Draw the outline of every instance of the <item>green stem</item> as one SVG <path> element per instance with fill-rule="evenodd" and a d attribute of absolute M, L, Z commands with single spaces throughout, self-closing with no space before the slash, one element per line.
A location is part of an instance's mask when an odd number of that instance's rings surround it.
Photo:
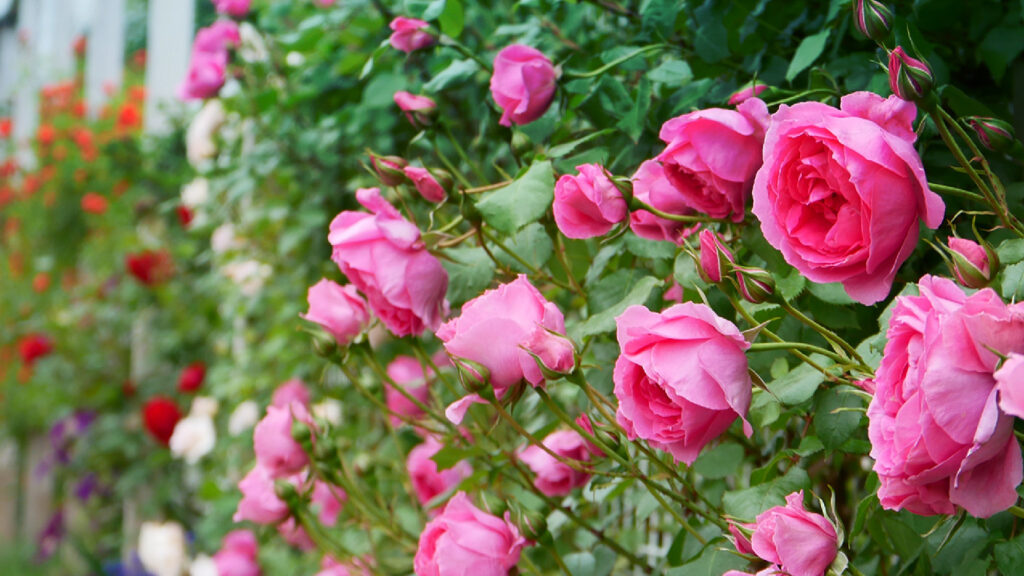
<path fill-rule="evenodd" d="M 781 305 L 783 309 L 795 318 L 817 332 L 828 341 L 842 350 L 852 359 L 859 363 L 861 368 L 870 371 L 865 362 L 853 346 L 826 327 L 820 324 L 792 306 L 788 301 L 782 300 Z"/>
<path fill-rule="evenodd" d="M 641 48 L 633 52 L 618 58 L 594 70 L 588 72 L 572 71 L 566 71 L 565 75 L 567 78 L 580 79 L 590 78 L 601 74 L 637 56 L 650 52 L 668 48 L 668 45 L 662 44 L 657 44 Z"/>
<path fill-rule="evenodd" d="M 436 421 L 447 425 L 453 432 L 456 428 L 450 423 L 444 415 L 438 413 L 432 408 L 423 403 L 402 386 L 394 381 L 380 364 L 372 352 L 364 348 L 359 348 L 364 359 L 377 376 L 388 385 L 416 406 L 419 410 L 428 415 Z"/>
<path fill-rule="evenodd" d="M 433 145 L 435 153 L 439 159 L 460 183 L 464 187 L 471 187 L 472 185 L 460 171 L 454 165 L 441 150 L 435 141 Z"/>
<path fill-rule="evenodd" d="M 644 210 L 650 212 L 656 216 L 668 220 L 685 223 L 731 223 L 731 220 L 719 219 L 704 216 L 681 215 L 665 212 L 656 208 L 645 202 L 638 200 L 634 197 L 631 202 L 631 208 L 635 210 Z"/>
<path fill-rule="evenodd" d="M 564 283 L 543 272 L 526 261 L 511 249 L 504 245 L 501 241 L 491 234 L 486 229 L 481 228 L 484 236 L 534 275 L 546 278 L 547 280 L 560 287 L 567 290 L 572 290 L 571 286 Z"/>
<path fill-rule="evenodd" d="M 1024 508 L 1014 505 L 1009 508 L 1009 512 L 1016 517 L 1024 519 Z"/>
<path fill-rule="evenodd" d="M 821 354 L 841 363 L 847 362 L 848 359 L 830 350 L 824 349 L 809 343 L 782 341 L 784 342 L 753 343 L 747 351 L 753 352 L 764 351 L 787 350 L 804 350 L 809 352 Z"/>
<path fill-rule="evenodd" d="M 473 60 L 489 73 L 493 71 L 491 64 L 482 58 L 473 51 L 463 45 L 455 39 L 445 35 L 441 35 L 441 44 L 453 48 L 461 54 L 466 57 Z"/>
<path fill-rule="evenodd" d="M 462 160 L 473 172 L 478 179 L 486 182 L 487 178 L 477 164 L 471 161 L 466 152 L 452 133 L 450 128 L 447 123 L 442 123 L 442 127 L 444 132 L 455 149 L 457 153 Z"/>
<path fill-rule="evenodd" d="M 931 190 L 945 194 L 961 197 L 980 202 L 985 203 L 985 197 L 970 191 L 955 187 L 933 183 L 929 183 L 929 187 Z"/>

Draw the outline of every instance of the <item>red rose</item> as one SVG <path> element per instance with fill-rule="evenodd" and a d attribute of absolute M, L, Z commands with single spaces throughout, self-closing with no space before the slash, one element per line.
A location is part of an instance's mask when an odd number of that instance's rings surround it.
<path fill-rule="evenodd" d="M 178 386 L 179 391 L 186 393 L 194 392 L 200 388 L 204 380 L 206 368 L 203 362 L 195 362 L 183 369 L 179 377 Z"/>
<path fill-rule="evenodd" d="M 169 442 L 177 423 L 181 418 L 181 413 L 176 404 L 169 398 L 157 396 L 147 401 L 143 408 L 143 421 L 147 430 L 157 441 L 166 446 Z"/>
<path fill-rule="evenodd" d="M 137 253 L 125 255 L 125 265 L 128 272 L 144 285 L 151 286 L 158 284 L 170 277 L 173 266 L 170 256 L 166 251 L 153 251 L 148 250 Z"/>
<path fill-rule="evenodd" d="M 19 353 L 24 364 L 30 366 L 34 364 L 36 360 L 51 353 L 53 349 L 52 342 L 45 335 L 39 334 L 29 334 L 22 338 L 19 343 Z"/>

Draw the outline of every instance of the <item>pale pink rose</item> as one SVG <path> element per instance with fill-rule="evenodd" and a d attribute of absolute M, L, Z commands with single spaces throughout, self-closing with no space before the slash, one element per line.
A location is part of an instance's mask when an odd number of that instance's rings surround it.
<path fill-rule="evenodd" d="M 659 137 L 668 144 L 664 151 L 655 158 L 663 165 L 666 178 L 684 199 L 685 205 L 715 218 L 730 218 L 738 223 L 745 217 L 745 206 L 750 195 L 755 175 L 762 162 L 762 145 L 769 117 L 766 105 L 760 99 L 752 98 L 741 103 L 736 110 L 713 108 L 692 112 L 670 120 L 662 126 Z"/>
<path fill-rule="evenodd" d="M 390 44 L 396 49 L 408 53 L 431 45 L 436 42 L 436 38 L 425 30 L 430 24 L 422 20 L 404 17 L 396 17 L 389 25 L 393 32 L 390 37 Z"/>
<path fill-rule="evenodd" d="M 999 392 L 999 405 L 1003 412 L 1019 418 L 1024 418 L 1024 355 L 1011 352 L 995 374 L 996 386 Z"/>
<path fill-rule="evenodd" d="M 332 258 L 347 277 L 367 298 L 373 312 L 393 334 L 400 337 L 422 333 L 426 329 L 436 330 L 448 308 L 445 299 L 448 283 L 448 275 L 438 259 L 426 250 L 416 226 L 407 220 L 390 204 L 382 198 L 377 188 L 357 190 L 357 200 L 372 213 L 344 211 L 332 221 L 328 238 L 333 248 Z"/>
<path fill-rule="evenodd" d="M 316 480 L 313 485 L 313 489 L 310 497 L 312 505 L 317 514 L 319 520 L 322 525 L 330 527 L 334 526 L 337 522 L 338 517 L 343 508 L 344 502 L 347 501 L 347 494 L 342 488 L 330 485 L 320 480 Z"/>
<path fill-rule="evenodd" d="M 353 285 L 342 286 L 330 280 L 323 279 L 308 289 L 307 298 L 309 310 L 302 318 L 320 325 L 333 336 L 340 345 L 347 345 L 369 325 L 370 317 L 366 302 Z"/>
<path fill-rule="evenodd" d="M 628 213 L 626 202 L 621 192 L 609 178 L 603 167 L 597 164 L 585 164 L 576 167 L 578 175 L 562 175 L 555 184 L 553 207 L 554 219 L 560 231 L 569 238 L 584 239 L 603 235 L 607 233 L 618 223 L 625 219 Z"/>
<path fill-rule="evenodd" d="M 277 530 L 280 537 L 286 542 L 292 546 L 304 552 L 308 552 L 316 549 L 316 546 L 307 532 L 297 521 L 295 517 L 289 517 L 283 522 L 277 525 Z"/>
<path fill-rule="evenodd" d="M 613 371 L 614 393 L 618 400 L 617 420 L 631 440 L 641 437 L 654 447 L 671 453 L 676 460 L 692 464 L 704 446 L 727 430 L 737 417 L 742 418 L 746 435 L 752 431 L 745 418 L 751 398 L 752 388 L 745 351 L 750 346 L 736 326 L 727 320 L 718 316 L 706 305 L 684 302 L 656 314 L 641 306 L 628 307 L 617 319 L 617 336 L 621 351 Z"/>
<path fill-rule="evenodd" d="M 664 167 L 656 159 L 643 162 L 632 178 L 633 194 L 635 199 L 663 212 L 683 216 L 693 215 L 695 211 L 687 202 L 686 197 L 666 178 Z M 690 236 L 700 225 L 688 224 L 663 218 L 643 209 L 630 211 L 630 227 L 637 236 L 648 239 L 673 242 L 681 245 L 684 239 Z"/>
<path fill-rule="evenodd" d="M 386 370 L 389 377 L 423 405 L 429 404 L 429 381 L 421 363 L 415 357 L 407 356 L 397 356 L 388 366 Z M 391 412 L 411 418 L 416 418 L 423 414 L 423 410 L 407 397 L 385 381 L 385 395 L 388 408 Z M 404 422 L 395 415 L 390 415 L 390 420 L 393 426 L 399 426 Z"/>
<path fill-rule="evenodd" d="M 428 124 L 431 116 L 436 110 L 437 106 L 434 100 L 426 96 L 414 95 L 406 91 L 399 91 L 394 94 L 394 101 L 405 114 L 410 123 L 417 127 Z"/>
<path fill-rule="evenodd" d="M 328 555 L 324 555 L 321 561 L 321 571 L 313 576 L 373 576 L 374 572 L 371 571 L 369 567 L 373 565 L 372 561 L 365 558 L 357 558 L 350 561 L 342 563 L 337 561 Z"/>
<path fill-rule="evenodd" d="M 276 494 L 274 480 L 267 471 L 258 464 L 239 482 L 238 487 L 243 494 L 233 518 L 235 522 L 247 520 L 259 524 L 277 524 L 289 516 L 288 506 Z"/>
<path fill-rule="evenodd" d="M 576 418 L 575 422 L 585 431 L 590 435 L 597 437 L 590 417 L 585 412 Z M 598 456 L 606 456 L 605 452 L 589 440 L 584 438 L 587 447 L 591 454 Z"/>
<path fill-rule="evenodd" d="M 423 198 L 431 202 L 439 203 L 446 199 L 447 195 L 445 190 L 434 176 L 427 169 L 413 166 L 406 166 L 404 170 L 405 175 L 412 181 L 417 190 Z"/>
<path fill-rule="evenodd" d="M 992 350 L 1005 354 L 1024 352 L 1024 304 L 1006 305 L 992 289 L 983 289 L 969 296 L 951 280 L 925 275 L 918 284 L 920 295 L 898 297 L 888 326 L 886 347 L 874 380 L 876 391 L 867 410 L 872 459 L 880 481 L 878 496 L 883 509 L 906 510 L 919 515 L 954 514 L 958 505 L 975 517 L 987 517 L 1013 506 L 1018 499 L 1016 490 L 1023 476 L 1021 450 L 1013 431 L 1013 418 L 998 409 L 998 387 L 994 374 L 1000 358 Z"/>
<path fill-rule="evenodd" d="M 775 506 L 757 516 L 751 541 L 752 550 L 759 557 L 780 567 L 784 573 L 794 576 L 822 576 L 835 558 L 838 552 L 837 533 L 834 526 L 822 515 L 807 511 L 803 504 L 803 490 L 787 495 L 785 506 Z"/>
<path fill-rule="evenodd" d="M 228 56 L 226 52 L 198 52 L 193 52 L 188 72 L 178 91 L 178 96 L 180 100 L 204 99 L 216 96 L 225 82 Z"/>
<path fill-rule="evenodd" d="M 914 135 L 912 124 L 916 111 L 914 105 L 893 96 L 886 100 L 873 93 L 859 92 L 843 96 L 840 110 L 818 102 L 802 102 L 791 107 L 784 105 L 773 116 L 764 144 L 764 165 L 755 178 L 753 210 L 769 243 L 781 251 L 786 261 L 814 282 L 841 282 L 850 297 L 866 305 L 885 299 L 900 265 L 909 257 L 917 244 L 919 220 L 934 229 L 941 223 L 945 209 L 941 198 L 929 189 L 920 158 L 913 145 Z"/>
<path fill-rule="evenodd" d="M 274 478 L 280 478 L 300 472 L 309 462 L 309 458 L 303 448 L 292 436 L 293 423 L 296 419 L 307 423 L 310 417 L 304 406 L 296 401 L 284 407 L 269 406 L 263 419 L 255 426 L 253 438 L 255 455 L 258 463 Z"/>
<path fill-rule="evenodd" d="M 531 445 L 521 451 L 518 456 L 535 474 L 534 485 L 541 493 L 553 497 L 567 496 L 573 489 L 584 486 L 589 480 L 590 475 L 576 470 L 555 458 L 539 446 Z M 541 441 L 543 445 L 563 458 L 583 463 L 590 459 L 591 450 L 580 434 L 573 430 L 560 430 L 550 434 Z"/>
<path fill-rule="evenodd" d="M 733 93 L 728 100 L 728 105 L 735 106 L 751 98 L 758 96 L 767 89 L 767 85 L 755 82 L 755 83 L 739 90 Z"/>
<path fill-rule="evenodd" d="M 529 46 L 515 44 L 506 47 L 499 52 L 494 61 L 494 71 L 490 81 L 491 96 L 503 111 L 499 124 L 510 127 L 512 123 L 522 125 L 535 121 L 547 111 L 554 97 L 557 75 L 552 63 L 543 53 Z"/>
<path fill-rule="evenodd" d="M 236 530 L 229 533 L 224 537 L 221 549 L 212 556 L 219 576 L 259 576 L 261 572 L 258 560 L 258 544 L 255 536 L 250 530 Z"/>
<path fill-rule="evenodd" d="M 406 462 L 407 468 L 417 500 L 424 506 L 439 495 L 455 487 L 464 479 L 473 474 L 472 466 L 466 461 L 461 461 L 451 468 L 439 471 L 436 463 L 431 459 L 443 446 L 435 437 L 427 435 L 423 442 L 412 449 L 409 454 Z"/>
<path fill-rule="evenodd" d="M 231 21 L 219 20 L 207 27 L 202 28 L 197 32 L 193 44 L 193 52 L 221 53 L 239 45 L 241 40 L 238 25 Z"/>
<path fill-rule="evenodd" d="M 519 275 L 516 280 L 499 286 L 464 304 L 461 316 L 450 320 L 435 332 L 447 351 L 456 360 L 468 360 L 484 367 L 489 373 L 489 380 L 497 397 L 501 399 L 509 388 L 524 379 L 535 386 L 543 384 L 543 374 L 533 358 L 522 346 L 531 339 L 535 331 L 547 329 L 561 334 L 565 333 L 563 313 L 533 286 L 525 275 Z M 470 364 L 463 364 L 466 369 L 474 370 Z"/>
<path fill-rule="evenodd" d="M 428 522 L 420 537 L 418 549 L 414 558 L 414 571 L 419 576 L 452 576 L 466 574 L 497 576 L 507 574 L 518 562 L 522 548 L 529 544 L 506 514 L 504 520 L 477 509 L 462 491 L 453 496 L 440 515 Z"/>
<path fill-rule="evenodd" d="M 251 0 L 212 0 L 216 10 L 218 13 L 236 17 L 243 17 L 249 12 Z"/>
<path fill-rule="evenodd" d="M 273 393 L 271 401 L 271 405 L 281 408 L 285 408 L 294 401 L 308 408 L 311 398 L 309 390 L 301 380 L 294 378 L 283 383 L 277 387 Z"/>

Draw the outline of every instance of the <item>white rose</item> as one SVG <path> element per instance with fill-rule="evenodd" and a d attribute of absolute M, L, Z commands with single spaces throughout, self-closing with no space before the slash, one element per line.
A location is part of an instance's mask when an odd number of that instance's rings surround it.
<path fill-rule="evenodd" d="M 156 576 L 181 576 L 186 570 L 188 563 L 187 548 L 185 531 L 180 524 L 173 522 L 160 523 L 156 522 L 144 522 L 141 527 L 139 536 L 138 551 L 139 559 L 146 571 Z"/>
<path fill-rule="evenodd" d="M 305 58 L 302 54 L 298 52 L 293 51 L 286 54 L 286 64 L 291 67 L 298 67 L 302 66 L 305 62 Z"/>
<path fill-rule="evenodd" d="M 212 419 L 216 414 L 219 408 L 219 402 L 214 398 L 202 396 L 198 396 L 194 398 L 190 411 L 191 415 L 205 416 Z"/>
<path fill-rule="evenodd" d="M 243 22 L 239 26 L 240 45 L 237 51 L 238 55 L 244 60 L 248 62 L 257 62 L 269 60 L 269 54 L 263 38 L 259 32 L 254 26 L 247 22 Z"/>
<path fill-rule="evenodd" d="M 215 229 L 211 236 L 211 248 L 214 253 L 220 254 L 232 249 L 239 247 L 241 244 L 240 240 L 236 237 L 234 226 L 230 223 L 224 223 Z"/>
<path fill-rule="evenodd" d="M 169 449 L 175 457 L 182 458 L 189 464 L 195 464 L 200 459 L 212 451 L 216 442 L 216 430 L 212 419 L 206 415 L 191 414 L 178 422 L 169 441 Z"/>
<path fill-rule="evenodd" d="M 190 576 L 220 576 L 215 561 L 211 558 L 203 554 L 199 554 L 193 561 L 189 572 Z"/>
<path fill-rule="evenodd" d="M 223 267 L 223 273 L 238 286 L 242 294 L 248 297 L 252 297 L 256 295 L 261 291 L 265 281 L 270 277 L 273 271 L 272 267 L 264 263 L 254 260 L 246 260 L 240 261 L 232 262 Z"/>
<path fill-rule="evenodd" d="M 193 119 L 186 133 L 186 155 L 189 162 L 192 166 L 197 167 L 205 161 L 214 158 L 218 152 L 214 137 L 226 120 L 226 113 L 219 99 L 210 99 L 200 110 Z"/>
<path fill-rule="evenodd" d="M 199 177 L 195 179 L 183 187 L 181 191 L 181 198 L 182 204 L 188 208 L 193 209 L 197 208 L 206 203 L 209 199 L 209 185 L 207 179 Z"/>
<path fill-rule="evenodd" d="M 260 418 L 260 407 L 254 400 L 246 400 L 238 405 L 229 417 L 228 428 L 229 433 L 233 436 L 237 436 L 253 428 Z"/>
<path fill-rule="evenodd" d="M 342 403 L 334 399 L 325 399 L 325 400 L 311 407 L 312 414 L 316 417 L 324 420 L 335 426 L 340 425 L 342 417 Z"/>

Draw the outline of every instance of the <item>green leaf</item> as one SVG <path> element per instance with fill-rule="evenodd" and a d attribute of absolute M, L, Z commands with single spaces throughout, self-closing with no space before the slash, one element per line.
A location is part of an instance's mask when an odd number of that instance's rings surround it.
<path fill-rule="evenodd" d="M 641 13 L 641 31 L 646 34 L 654 33 L 663 38 L 667 39 L 672 35 L 677 14 L 682 9 L 682 3 L 675 0 L 650 0 L 644 7 Z"/>
<path fill-rule="evenodd" d="M 451 468 L 461 461 L 472 455 L 481 453 L 479 449 L 473 450 L 469 450 L 461 448 L 452 444 L 448 444 L 443 447 L 430 458 L 437 464 L 438 471 Z"/>
<path fill-rule="evenodd" d="M 771 507 L 785 504 L 785 496 L 810 485 L 809 477 L 806 471 L 798 467 L 793 467 L 784 475 L 768 482 L 748 488 L 725 493 L 723 497 L 723 505 L 727 514 L 743 520 L 753 520 L 757 515 Z"/>
<path fill-rule="evenodd" d="M 667 259 L 675 257 L 677 249 L 675 245 L 669 242 L 647 239 L 631 234 L 627 234 L 625 238 L 625 245 L 628 251 L 633 254 L 642 258 L 653 259 Z"/>
<path fill-rule="evenodd" d="M 691 562 L 664 572 L 665 576 L 720 576 L 730 570 L 736 570 L 746 567 L 747 561 L 731 552 L 724 546 L 728 543 L 720 541 L 719 544 L 710 543 L 698 557 Z"/>
<path fill-rule="evenodd" d="M 1000 292 L 1004 299 L 1018 301 L 1024 299 L 1024 262 L 1018 262 L 1018 263 L 1005 267 L 1001 273 L 1002 277 L 1002 281 L 1000 285 Z"/>
<path fill-rule="evenodd" d="M 799 405 L 812 397 L 820 384 L 824 381 L 824 375 L 814 368 L 806 364 L 802 364 L 797 368 L 790 371 L 782 377 L 766 383 L 769 390 L 785 405 Z"/>
<path fill-rule="evenodd" d="M 717 6 L 721 2 L 713 1 L 708 1 L 694 11 L 694 18 L 697 24 L 693 26 L 694 34 L 694 47 L 697 54 L 701 59 L 709 63 L 716 62 L 729 57 L 728 40 L 728 32 L 723 22 L 724 10 Z"/>
<path fill-rule="evenodd" d="M 608 129 L 600 130 L 587 135 L 572 141 L 554 146 L 549 149 L 547 153 L 548 157 L 553 158 L 560 158 L 573 152 L 578 146 L 595 139 L 615 132 L 615 129 Z"/>
<path fill-rule="evenodd" d="M 642 78 L 637 89 L 637 96 L 633 105 L 625 116 L 618 122 L 617 127 L 627 134 L 634 143 L 637 143 L 645 125 L 651 100 L 651 82 L 644 78 Z"/>
<path fill-rule="evenodd" d="M 856 411 L 844 411 L 834 412 L 838 409 L 849 408 L 856 408 L 863 409 L 863 402 L 854 394 L 850 392 L 854 389 L 848 386 L 838 386 L 819 391 L 815 397 L 814 408 L 814 427 L 817 434 L 824 446 L 831 450 L 837 449 L 851 437 L 858 428 L 861 421 L 862 412 Z"/>
<path fill-rule="evenodd" d="M 749 410 L 748 417 L 753 427 L 758 428 L 765 428 L 777 421 L 781 413 L 781 406 L 778 400 L 770 394 L 759 389 L 755 389 Z"/>
<path fill-rule="evenodd" d="M 511 239 L 503 244 L 534 268 L 542 268 L 550 258 L 554 249 L 552 241 L 542 225 L 536 222 L 528 225 L 514 235 Z M 500 262 L 519 272 L 528 273 L 529 269 L 499 248 L 493 251 Z"/>
<path fill-rule="evenodd" d="M 494 265 L 490 258 L 481 247 L 460 247 L 446 249 L 444 254 L 452 260 L 443 259 L 442 264 L 448 273 L 449 279 L 447 298 L 454 305 L 458 305 L 481 294 L 490 284 L 494 276 Z"/>
<path fill-rule="evenodd" d="M 741 446 L 732 442 L 721 444 L 701 453 L 693 465 L 693 471 L 707 479 L 716 479 L 725 478 L 735 474 L 742 463 L 744 452 Z"/>
<path fill-rule="evenodd" d="M 807 286 L 808 290 L 817 298 L 822 301 L 830 304 L 839 305 L 851 305 L 856 303 L 846 292 L 840 283 L 834 283 L 820 284 L 811 282 Z"/>
<path fill-rule="evenodd" d="M 806 277 L 794 268 L 784 275 L 776 275 L 776 286 L 781 294 L 786 300 L 790 301 L 796 298 L 802 294 L 807 285 Z"/>
<path fill-rule="evenodd" d="M 672 59 L 664 62 L 646 74 L 649 81 L 660 83 L 670 87 L 678 87 L 689 83 L 694 77 L 692 70 L 689 64 L 685 61 Z"/>
<path fill-rule="evenodd" d="M 1021 534 L 1012 540 L 1005 542 L 997 543 L 994 547 L 994 554 L 997 567 L 1002 574 L 1011 574 L 1020 569 L 1024 564 L 1024 534 Z"/>
<path fill-rule="evenodd" d="M 426 7 L 420 18 L 427 21 L 432 21 L 438 18 L 446 8 L 447 0 L 432 0 Z"/>
<path fill-rule="evenodd" d="M 536 162 L 521 176 L 507 186 L 486 194 L 476 203 L 476 207 L 481 213 L 488 224 L 501 231 L 511 233 L 540 218 L 549 210 L 554 197 L 554 173 L 550 161 Z"/>
<path fill-rule="evenodd" d="M 573 339 L 578 342 L 589 336 L 615 330 L 615 318 L 621 314 L 629 306 L 641 304 L 647 300 L 653 289 L 662 282 L 655 277 L 647 276 L 638 281 L 626 297 L 615 305 L 591 316 L 585 321 L 575 327 Z"/>
<path fill-rule="evenodd" d="M 617 558 L 617 553 L 613 550 L 606 546 L 602 545 L 596 547 L 593 552 L 596 563 L 596 568 L 592 576 L 608 576 L 612 571 L 615 565 Z"/>
<path fill-rule="evenodd" d="M 594 576 L 596 565 L 596 561 L 594 555 L 588 552 L 579 552 L 570 554 L 564 556 L 563 560 L 571 575 L 572 576 Z"/>
<path fill-rule="evenodd" d="M 1024 260 L 1024 239 L 1014 239 L 1001 242 L 996 250 L 1000 263 L 1005 266 L 1017 263 Z"/>
<path fill-rule="evenodd" d="M 822 54 L 831 31 L 832 30 L 827 28 L 818 33 L 804 38 L 799 45 L 789 66 L 786 73 L 786 80 L 790 82 L 798 75 L 812 64 Z"/>
<path fill-rule="evenodd" d="M 425 91 L 435 93 L 440 92 L 447 88 L 464 82 L 471 78 L 479 69 L 479 65 L 472 59 L 465 60 L 455 60 L 447 67 L 436 75 L 428 82 L 423 87 Z"/>
<path fill-rule="evenodd" d="M 465 22 L 465 15 L 461 0 L 448 0 L 445 4 L 443 12 L 439 15 L 439 23 L 442 33 L 452 38 L 456 38 L 460 35 L 464 28 Z"/>
<path fill-rule="evenodd" d="M 979 47 L 978 52 L 981 59 L 989 69 L 996 82 L 1001 81 L 1009 64 L 1015 60 L 1024 50 L 1024 26 L 1000 26 L 992 29 L 986 36 Z"/>

